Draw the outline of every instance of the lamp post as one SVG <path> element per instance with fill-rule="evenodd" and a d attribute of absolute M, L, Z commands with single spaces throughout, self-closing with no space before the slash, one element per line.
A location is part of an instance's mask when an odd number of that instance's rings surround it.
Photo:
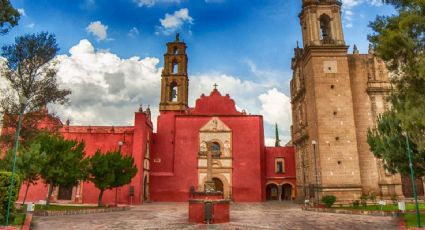
<path fill-rule="evenodd" d="M 318 187 L 319 185 L 318 178 L 317 165 L 316 154 L 316 150 L 315 152 L 317 142 L 314 140 L 312 141 L 313 149 L 313 154 L 315 167 L 315 171 L 316 187 L 316 201 L 318 205 L 319 203 L 319 191 Z"/>
<path fill-rule="evenodd" d="M 404 135 L 406 139 L 407 153 L 408 153 L 409 165 L 411 177 L 413 189 L 413 193 L 415 201 L 416 217 L 417 223 L 417 227 L 421 227 L 421 225 L 419 209 L 417 197 L 416 188 L 416 184 L 414 178 L 414 173 L 412 161 L 411 156 L 411 151 L 410 149 L 408 136 L 406 132 L 401 133 Z"/>
<path fill-rule="evenodd" d="M 116 187 L 116 193 L 115 206 L 118 207 L 118 187 Z M 124 143 L 123 141 L 119 141 L 118 143 L 119 149 L 120 150 L 118 150 L 121 155 L 121 150 Z"/>
<path fill-rule="evenodd" d="M 14 177 L 16 166 L 17 151 L 19 144 L 19 138 L 22 121 L 23 117 L 23 113 L 25 109 L 27 101 L 27 98 L 24 96 L 20 96 L 19 99 L 20 108 L 19 112 L 19 116 L 18 125 L 15 136 L 15 143 L 13 153 L 13 161 L 12 172 L 11 176 L 10 181 L 8 196 L 8 202 L 6 214 L 6 226 L 10 225 L 9 224 L 10 209 L 11 203 L 12 194 L 14 183 Z"/>

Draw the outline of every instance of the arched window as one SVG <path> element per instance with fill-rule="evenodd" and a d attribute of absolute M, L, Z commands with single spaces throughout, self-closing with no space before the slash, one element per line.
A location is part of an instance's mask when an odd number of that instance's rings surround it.
<path fill-rule="evenodd" d="M 177 74 L 178 72 L 178 71 L 179 67 L 178 69 L 179 63 L 178 65 L 177 61 L 173 61 L 172 66 L 172 74 Z"/>
<path fill-rule="evenodd" d="M 177 83 L 173 81 L 170 85 L 170 90 L 169 101 L 173 102 L 177 102 L 178 100 L 178 87 Z"/>
<path fill-rule="evenodd" d="M 210 151 L 212 151 L 212 156 L 215 157 L 220 157 L 221 153 L 221 147 L 219 143 L 217 142 L 212 142 L 210 145 Z"/>
<path fill-rule="evenodd" d="M 320 17 L 320 21 L 321 37 L 322 40 L 330 40 L 331 38 L 331 30 L 330 23 L 331 19 L 328 15 L 324 14 L 323 13 Z"/>
<path fill-rule="evenodd" d="M 175 56 L 178 52 L 178 47 L 174 47 L 173 49 L 173 53 Z"/>

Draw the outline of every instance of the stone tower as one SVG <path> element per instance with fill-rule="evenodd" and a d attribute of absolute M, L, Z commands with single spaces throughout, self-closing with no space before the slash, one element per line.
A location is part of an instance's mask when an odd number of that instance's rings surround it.
<path fill-rule="evenodd" d="M 354 50 L 354 54 L 347 54 L 348 46 L 345 45 L 341 20 L 341 2 L 336 0 L 302 0 L 302 10 L 299 15 L 303 39 L 303 48 L 296 47 L 292 61 L 293 77 L 291 83 L 291 98 L 293 119 L 292 134 L 292 140 L 296 149 L 296 158 L 298 199 L 318 198 L 328 194 L 336 195 L 339 202 L 350 201 L 358 198 L 362 193 L 386 196 L 401 195 L 401 185 L 399 175 L 387 175 L 379 162 L 370 151 L 367 142 L 367 129 L 374 126 L 377 116 L 388 108 L 385 98 L 390 88 L 387 71 L 383 62 L 375 56 L 372 49 L 366 54 L 359 54 L 358 49 Z"/>
<path fill-rule="evenodd" d="M 167 43 L 167 51 L 164 57 L 164 68 L 162 73 L 161 86 L 161 92 L 160 111 L 185 111 L 188 106 L 188 77 L 187 68 L 188 58 L 186 52 L 187 45 L 179 39 L 179 34 L 176 34 L 176 38 L 175 41 Z"/>

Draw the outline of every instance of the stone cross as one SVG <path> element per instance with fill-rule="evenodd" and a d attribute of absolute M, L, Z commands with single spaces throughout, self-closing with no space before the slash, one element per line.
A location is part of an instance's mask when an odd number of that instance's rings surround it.
<path fill-rule="evenodd" d="M 207 177 L 204 186 L 204 192 L 214 192 L 215 190 L 215 185 L 212 179 L 212 153 L 213 155 L 212 143 L 207 143 Z"/>

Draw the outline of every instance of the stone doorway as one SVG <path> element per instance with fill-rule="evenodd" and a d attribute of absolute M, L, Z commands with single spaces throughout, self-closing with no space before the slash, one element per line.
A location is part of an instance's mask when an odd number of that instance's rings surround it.
<path fill-rule="evenodd" d="M 215 186 L 215 190 L 217 191 L 224 192 L 224 186 L 222 181 L 218 178 L 214 178 L 216 177 L 212 178 L 213 181 Z"/>
<path fill-rule="evenodd" d="M 282 185 L 281 200 L 291 200 L 292 194 L 292 186 L 289 184 L 284 184 Z"/>
<path fill-rule="evenodd" d="M 73 188 L 72 187 L 70 188 L 64 186 L 60 186 L 59 189 L 57 199 L 60 200 L 71 200 L 72 198 L 72 192 Z"/>
<path fill-rule="evenodd" d="M 266 196 L 267 200 L 279 200 L 278 191 L 278 186 L 275 184 L 268 184 L 266 187 Z"/>
<path fill-rule="evenodd" d="M 407 175 L 403 175 L 401 176 L 402 184 L 402 191 L 404 196 L 407 197 L 413 197 L 413 188 L 411 180 L 411 177 Z M 416 178 L 415 181 L 416 189 L 418 197 L 419 196 L 424 196 L 424 190 L 422 178 Z"/>

